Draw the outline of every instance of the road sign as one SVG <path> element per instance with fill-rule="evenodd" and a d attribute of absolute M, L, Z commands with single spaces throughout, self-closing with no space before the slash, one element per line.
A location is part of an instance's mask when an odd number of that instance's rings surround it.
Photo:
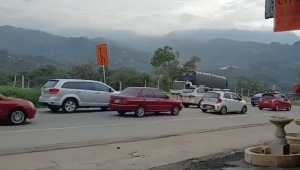
<path fill-rule="evenodd" d="M 275 18 L 274 17 L 274 0 L 265 0 L 265 19 Z"/>
<path fill-rule="evenodd" d="M 300 1 L 298 0 L 275 0 L 275 6 L 274 25 L 274 31 L 277 32 L 286 31 L 290 31 L 300 29 Z"/>
<path fill-rule="evenodd" d="M 97 45 L 97 51 L 96 49 L 97 55 L 97 64 L 100 65 L 105 66 L 109 64 L 107 49 L 107 44 L 99 44 L 101 45 Z"/>

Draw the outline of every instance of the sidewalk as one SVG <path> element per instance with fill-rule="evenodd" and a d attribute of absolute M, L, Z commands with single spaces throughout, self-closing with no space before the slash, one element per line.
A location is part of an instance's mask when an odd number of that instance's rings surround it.
<path fill-rule="evenodd" d="M 236 129 L 205 133 L 193 134 L 157 139 L 133 142 L 106 145 L 80 148 L 51 151 L 35 153 L 30 153 L 4 156 L 0 157 L 0 169 L 7 170 L 34 170 L 38 169 L 49 170 L 67 170 L 71 169 L 82 170 L 109 169 L 146 169 L 198 157 L 202 157 L 217 153 L 229 151 L 233 149 L 242 149 L 249 146 L 266 142 L 274 139 L 274 135 L 275 127 L 272 125 L 264 125 L 264 126 Z M 293 132 L 297 132 L 299 127 L 298 127 L 292 123 L 285 129 L 288 133 Z"/>

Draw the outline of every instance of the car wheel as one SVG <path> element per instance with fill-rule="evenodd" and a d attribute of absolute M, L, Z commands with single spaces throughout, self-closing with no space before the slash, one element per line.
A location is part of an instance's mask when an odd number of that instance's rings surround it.
<path fill-rule="evenodd" d="M 291 105 L 289 105 L 286 110 L 289 111 L 291 110 Z"/>
<path fill-rule="evenodd" d="M 73 99 L 67 99 L 63 102 L 62 107 L 63 112 L 70 113 L 71 113 L 75 112 L 78 106 L 77 101 L 76 101 Z"/>
<path fill-rule="evenodd" d="M 188 108 L 190 105 L 188 104 L 183 104 L 184 108 Z"/>
<path fill-rule="evenodd" d="M 108 109 L 108 107 L 100 107 L 102 111 L 107 111 Z"/>
<path fill-rule="evenodd" d="M 202 109 L 202 112 L 206 113 L 207 111 L 207 109 Z"/>
<path fill-rule="evenodd" d="M 199 101 L 198 106 L 198 108 L 201 108 L 201 101 Z"/>
<path fill-rule="evenodd" d="M 58 106 L 48 106 L 49 109 L 53 112 L 54 112 L 54 113 L 59 111 L 60 109 L 60 107 Z"/>
<path fill-rule="evenodd" d="M 22 110 L 14 110 L 10 115 L 10 123 L 14 125 L 19 125 L 23 124 L 26 120 L 27 118 L 26 113 Z"/>
<path fill-rule="evenodd" d="M 253 103 L 251 103 L 253 107 L 257 106 Z"/>
<path fill-rule="evenodd" d="M 221 106 L 220 113 L 223 115 L 227 114 L 227 110 L 226 106 L 223 106 L 222 108 Z"/>
<path fill-rule="evenodd" d="M 134 111 L 136 112 L 134 112 L 136 117 L 144 117 L 146 112 L 145 108 L 141 106 L 140 106 Z"/>
<path fill-rule="evenodd" d="M 176 106 L 172 108 L 171 111 L 171 115 L 175 116 L 179 115 L 180 111 L 180 108 L 177 106 Z"/>
<path fill-rule="evenodd" d="M 243 107 L 240 113 L 242 114 L 246 114 L 247 112 L 247 106 L 243 106 Z"/>
<path fill-rule="evenodd" d="M 126 112 L 122 111 L 117 111 L 119 115 L 120 116 L 124 116 Z"/>
<path fill-rule="evenodd" d="M 263 108 L 261 107 L 259 107 L 259 110 L 263 110 Z"/>

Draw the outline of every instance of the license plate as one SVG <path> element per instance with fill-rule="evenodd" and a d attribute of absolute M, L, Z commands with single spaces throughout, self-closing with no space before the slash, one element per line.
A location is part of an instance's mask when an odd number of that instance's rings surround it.
<path fill-rule="evenodd" d="M 120 100 L 119 99 L 115 99 L 114 102 L 115 103 L 120 103 Z"/>
<path fill-rule="evenodd" d="M 46 96 L 48 95 L 48 92 L 43 92 L 43 95 Z"/>
<path fill-rule="evenodd" d="M 212 109 L 214 107 L 210 106 L 207 106 L 204 108 L 208 109 Z"/>

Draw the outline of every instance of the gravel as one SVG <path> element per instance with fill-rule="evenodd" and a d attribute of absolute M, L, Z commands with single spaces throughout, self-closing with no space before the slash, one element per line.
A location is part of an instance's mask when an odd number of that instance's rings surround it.
<path fill-rule="evenodd" d="M 299 170 L 300 168 L 287 168 L 289 169 L 281 168 L 266 168 L 256 167 L 249 164 L 244 161 L 244 152 L 240 151 L 236 151 L 234 150 L 230 152 L 229 152 L 212 155 L 204 158 L 197 158 L 179 162 L 171 164 L 153 168 L 149 169 L 150 170 L 205 170 L 256 170 Z"/>

